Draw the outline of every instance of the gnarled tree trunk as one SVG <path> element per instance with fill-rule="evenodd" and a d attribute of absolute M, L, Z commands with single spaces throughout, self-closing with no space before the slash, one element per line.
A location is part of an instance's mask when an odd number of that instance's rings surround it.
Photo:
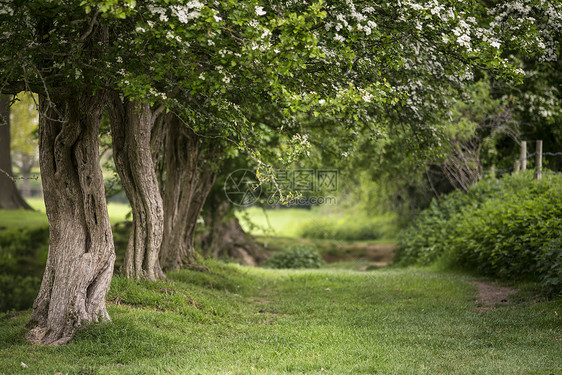
<path fill-rule="evenodd" d="M 124 273 L 128 278 L 146 278 L 154 280 L 164 277 L 159 261 L 159 252 L 162 241 L 164 217 L 162 200 L 155 171 L 150 147 L 151 133 L 154 123 L 153 113 L 148 103 L 140 103 L 127 100 L 121 100 L 118 95 L 114 93 L 110 107 L 110 113 L 115 165 L 120 177 L 124 189 L 132 208 L 133 224 L 125 256 Z"/>
<path fill-rule="evenodd" d="M 112 233 L 107 210 L 102 173 L 99 163 L 98 130 L 105 102 L 102 94 L 91 95 L 78 92 L 69 92 L 68 96 L 54 98 L 54 103 L 40 96 L 39 146 L 41 174 L 50 233 L 48 258 L 39 294 L 34 303 L 32 315 L 28 327 L 27 339 L 34 343 L 50 345 L 64 344 L 72 338 L 77 328 L 84 323 L 109 318 L 106 308 L 105 300 L 112 276 L 115 257 Z"/>
<path fill-rule="evenodd" d="M 207 231 L 202 240 L 202 247 L 204 252 L 209 255 L 216 258 L 223 257 L 229 257 L 235 259 L 244 265 L 256 266 L 268 257 L 266 249 L 262 246 L 249 234 L 244 231 L 235 215 L 234 208 L 230 202 L 217 191 L 209 197 L 209 200 L 205 208 L 205 220 Z"/>
<path fill-rule="evenodd" d="M 12 164 L 10 142 L 10 117 L 9 100 L 8 96 L 0 96 L 0 209 L 6 209 L 10 210 L 17 209 L 31 209 L 31 208 L 20 195 L 12 178 L 13 174 L 12 169 Z"/>
<path fill-rule="evenodd" d="M 183 125 L 176 116 L 167 115 L 164 134 L 164 141 L 165 177 L 163 195 L 165 217 L 164 221 L 164 233 L 160 255 L 161 263 L 165 269 L 175 270 L 193 264 L 195 256 L 194 243 L 195 230 L 198 217 L 216 177 L 216 169 L 213 162 L 219 157 L 218 147 L 214 146 L 205 147 L 198 136 L 194 132 Z"/>

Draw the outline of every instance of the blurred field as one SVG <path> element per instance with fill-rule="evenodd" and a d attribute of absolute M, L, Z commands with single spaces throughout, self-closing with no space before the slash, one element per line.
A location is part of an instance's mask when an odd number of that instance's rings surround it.
<path fill-rule="evenodd" d="M 36 211 L 16 210 L 0 210 L 0 228 L 13 228 L 34 227 L 44 225 L 48 225 L 47 218 L 45 214 L 45 207 L 43 199 L 35 197 L 26 199 L 27 203 Z M 127 215 L 130 211 L 130 205 L 123 203 L 108 202 L 108 210 L 111 223 L 114 224 L 121 221 L 127 220 Z"/>
<path fill-rule="evenodd" d="M 360 213 L 347 213 L 324 207 L 314 207 L 310 209 L 295 208 L 269 209 L 265 210 L 257 207 L 251 207 L 236 213 L 242 226 L 246 231 L 256 236 L 295 238 L 307 238 L 319 240 L 332 240 L 374 243 L 394 243 L 397 231 L 393 215 L 370 217 Z"/>
<path fill-rule="evenodd" d="M 317 218 L 322 215 L 320 207 L 314 207 L 310 209 L 293 208 L 273 209 L 265 210 L 258 207 L 250 207 L 242 211 L 238 211 L 237 215 L 244 230 L 254 235 L 266 235 L 295 238 L 299 238 L 301 229 L 304 223 Z"/>

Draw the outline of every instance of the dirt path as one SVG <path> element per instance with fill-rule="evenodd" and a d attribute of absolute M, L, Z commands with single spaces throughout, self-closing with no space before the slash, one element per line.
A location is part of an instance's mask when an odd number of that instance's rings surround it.
<path fill-rule="evenodd" d="M 505 304 L 509 303 L 509 296 L 518 291 L 512 288 L 500 286 L 484 282 L 474 281 L 470 283 L 474 285 L 478 288 L 477 296 L 478 295 L 476 302 L 478 305 L 474 310 L 481 311 L 486 311 L 495 309 L 497 304 Z"/>

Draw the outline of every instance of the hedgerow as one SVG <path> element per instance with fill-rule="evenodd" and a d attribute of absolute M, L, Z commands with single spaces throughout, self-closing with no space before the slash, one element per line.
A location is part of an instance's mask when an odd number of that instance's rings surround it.
<path fill-rule="evenodd" d="M 548 175 L 541 180 L 534 180 L 531 171 L 496 180 L 486 179 L 477 184 L 467 193 L 457 191 L 438 201 L 434 201 L 427 210 L 423 211 L 410 227 L 402 233 L 399 250 L 395 256 L 399 264 L 428 264 L 439 260 L 446 265 L 457 266 L 473 270 L 479 273 L 504 279 L 534 279 L 539 281 L 547 293 L 559 294 L 562 290 L 562 175 Z"/>
<path fill-rule="evenodd" d="M 0 231 L 0 312 L 26 309 L 31 307 L 38 291 L 47 256 L 49 231 L 47 226 L 36 228 L 16 229 L 5 231 Z"/>

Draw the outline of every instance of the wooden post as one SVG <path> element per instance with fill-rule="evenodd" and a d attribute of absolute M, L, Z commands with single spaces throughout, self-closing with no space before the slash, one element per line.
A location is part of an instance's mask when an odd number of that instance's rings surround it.
<path fill-rule="evenodd" d="M 537 140 L 536 143 L 536 161 L 535 174 L 535 178 L 539 180 L 542 178 L 542 140 Z"/>
<path fill-rule="evenodd" d="M 521 144 L 521 170 L 524 171 L 526 170 L 527 164 L 527 146 L 526 141 L 522 141 Z"/>
<path fill-rule="evenodd" d="M 492 165 L 490 169 L 490 178 L 494 181 L 496 181 L 496 170 L 494 165 Z"/>
<path fill-rule="evenodd" d="M 520 171 L 521 164 L 520 160 L 516 160 L 514 166 L 514 174 L 518 174 Z"/>

